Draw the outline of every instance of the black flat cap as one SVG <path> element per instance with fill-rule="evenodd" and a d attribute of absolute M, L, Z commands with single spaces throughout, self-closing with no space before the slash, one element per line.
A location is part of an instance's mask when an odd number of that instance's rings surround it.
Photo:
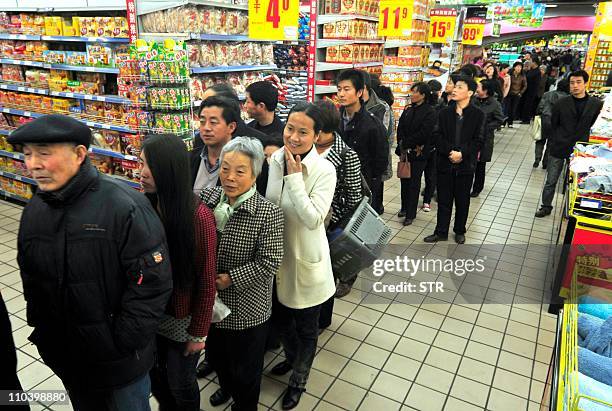
<path fill-rule="evenodd" d="M 27 143 L 34 144 L 57 143 L 74 143 L 89 148 L 92 137 L 91 129 L 83 123 L 77 120 L 67 116 L 56 114 L 51 115 L 44 115 L 20 127 L 12 133 L 10 135 L 7 140 L 10 144 L 23 144 Z"/>

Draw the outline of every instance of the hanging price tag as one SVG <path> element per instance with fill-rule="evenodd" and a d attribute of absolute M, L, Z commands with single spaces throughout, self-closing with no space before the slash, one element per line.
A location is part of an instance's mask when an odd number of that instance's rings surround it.
<path fill-rule="evenodd" d="M 298 41 L 299 0 L 249 0 L 249 38 L 264 40 L 273 40 L 294 41 Z"/>
<path fill-rule="evenodd" d="M 431 43 L 447 43 L 448 39 L 452 41 L 454 35 L 457 16 L 457 11 L 454 9 L 433 9 L 430 13 L 430 20 L 428 41 Z"/>
<path fill-rule="evenodd" d="M 478 46 L 482 44 L 484 34 L 485 20 L 478 18 L 471 18 L 464 21 L 462 32 L 462 39 L 461 43 L 464 45 L 469 45 Z"/>
<path fill-rule="evenodd" d="M 380 8 L 378 30 L 378 36 L 407 37 L 411 36 L 412 24 L 413 0 L 380 0 Z"/>

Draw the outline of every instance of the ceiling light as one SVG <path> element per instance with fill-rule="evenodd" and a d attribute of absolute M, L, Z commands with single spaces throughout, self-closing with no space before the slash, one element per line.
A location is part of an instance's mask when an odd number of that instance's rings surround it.
<path fill-rule="evenodd" d="M 556 8 L 559 6 L 556 4 L 547 4 L 549 3 L 545 4 L 546 8 Z"/>

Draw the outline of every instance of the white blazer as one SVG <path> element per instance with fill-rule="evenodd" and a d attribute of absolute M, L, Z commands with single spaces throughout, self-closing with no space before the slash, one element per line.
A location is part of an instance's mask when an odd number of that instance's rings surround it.
<path fill-rule="evenodd" d="M 335 293 L 335 282 L 333 276 L 329 249 L 324 222 L 331 205 L 336 185 L 336 170 L 330 162 L 321 157 L 314 147 L 302 161 L 302 172 L 284 176 L 285 162 L 283 147 L 271 155 L 266 198 L 281 208 L 284 214 L 285 223 L 284 230 L 284 256 L 276 278 L 278 300 L 288 308 L 300 309 L 312 307 L 323 303 Z"/>

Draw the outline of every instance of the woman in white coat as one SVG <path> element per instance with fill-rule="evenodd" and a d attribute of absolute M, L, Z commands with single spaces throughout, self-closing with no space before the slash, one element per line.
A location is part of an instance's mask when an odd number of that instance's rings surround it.
<path fill-rule="evenodd" d="M 296 407 L 305 388 L 316 351 L 318 335 L 318 319 L 321 305 L 335 293 L 335 285 L 324 223 L 330 209 L 336 185 L 336 171 L 331 163 L 320 156 L 314 146 L 322 127 L 321 110 L 311 103 L 298 103 L 290 112 L 284 131 L 284 147 L 271 155 L 266 198 L 281 208 L 285 218 L 284 241 L 284 256 L 276 278 L 276 288 L 278 303 L 274 306 L 273 318 L 283 344 L 286 360 L 276 365 L 271 372 L 277 376 L 292 372 L 282 403 L 283 411 Z"/>

